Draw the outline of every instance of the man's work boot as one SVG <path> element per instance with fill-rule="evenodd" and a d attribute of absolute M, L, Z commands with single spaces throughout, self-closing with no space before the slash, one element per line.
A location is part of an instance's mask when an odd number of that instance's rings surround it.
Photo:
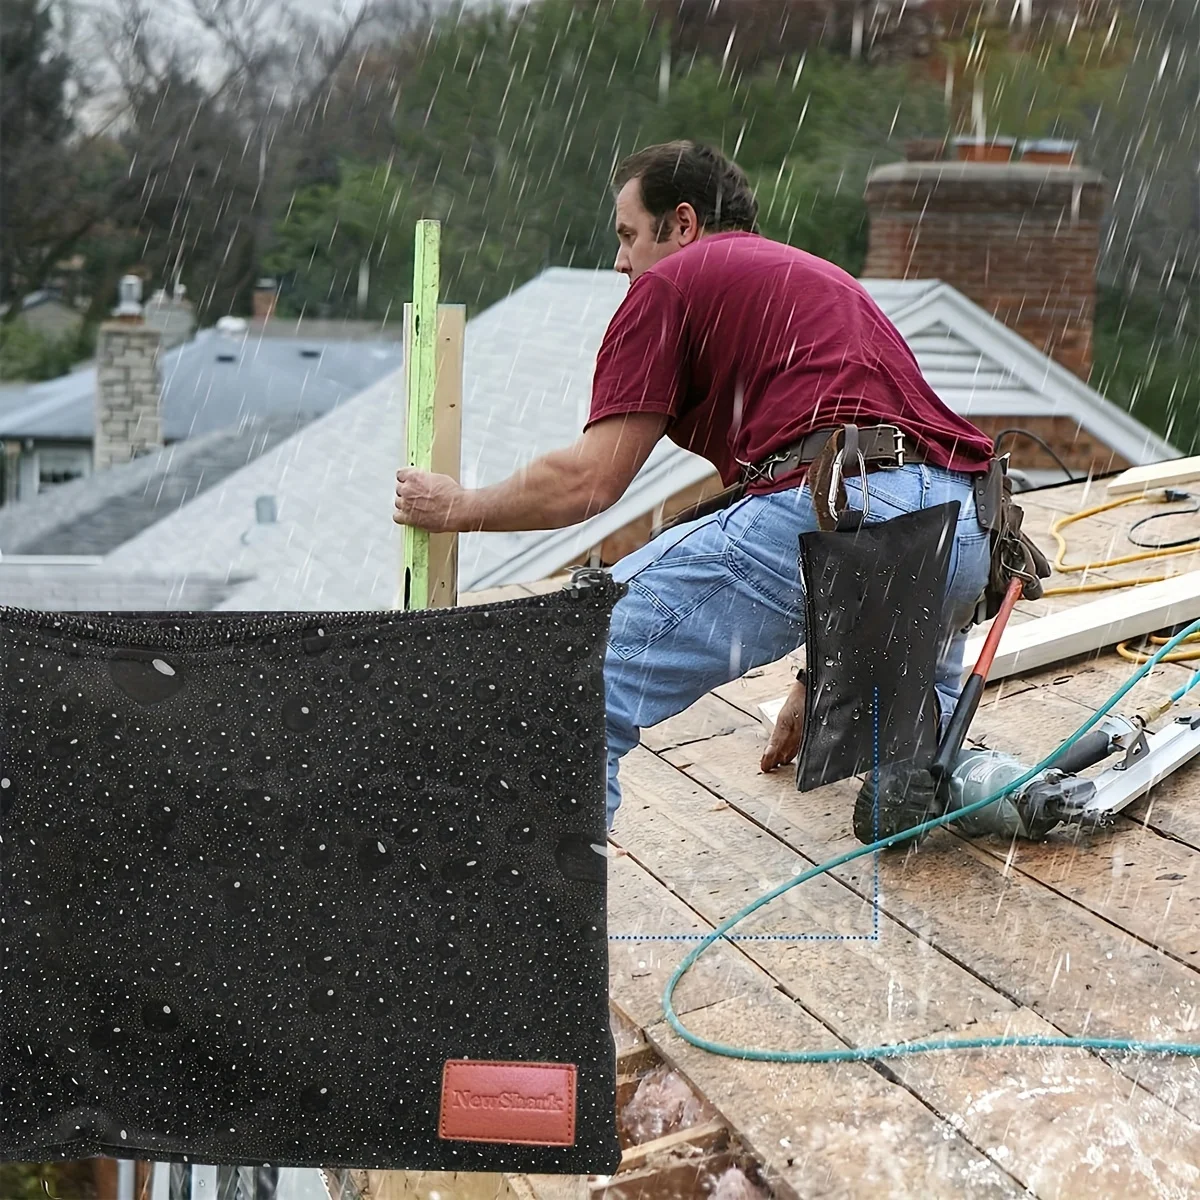
<path fill-rule="evenodd" d="M 868 775 L 856 798 L 853 817 L 853 829 L 858 840 L 866 845 L 897 834 L 943 814 L 944 808 L 933 777 L 928 769 L 916 767 L 908 763 L 898 763 L 879 768 L 879 793 L 876 797 L 874 771 Z"/>

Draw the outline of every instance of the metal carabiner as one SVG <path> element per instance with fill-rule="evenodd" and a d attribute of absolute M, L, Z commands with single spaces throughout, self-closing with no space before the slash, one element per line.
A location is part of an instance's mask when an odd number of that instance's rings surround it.
<path fill-rule="evenodd" d="M 836 500 L 838 489 L 843 480 L 842 461 L 845 450 L 840 448 L 836 453 L 831 467 L 830 484 L 826 498 L 826 509 L 834 523 L 838 522 L 839 516 L 836 510 Z M 865 459 L 860 449 L 856 452 L 862 484 L 863 506 L 863 522 L 870 516 L 869 497 Z"/>

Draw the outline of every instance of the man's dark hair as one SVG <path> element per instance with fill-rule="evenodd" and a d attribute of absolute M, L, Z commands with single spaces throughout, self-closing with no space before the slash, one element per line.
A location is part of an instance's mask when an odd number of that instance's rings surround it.
<path fill-rule="evenodd" d="M 758 207 L 746 175 L 737 165 L 713 148 L 690 141 L 675 141 L 645 148 L 625 158 L 616 168 L 612 182 L 614 192 L 618 192 L 633 179 L 639 180 L 642 204 L 656 221 L 655 236 L 660 242 L 669 234 L 672 224 L 671 217 L 678 205 L 688 202 L 695 211 L 701 228 L 708 233 L 737 230 L 757 232 Z"/>

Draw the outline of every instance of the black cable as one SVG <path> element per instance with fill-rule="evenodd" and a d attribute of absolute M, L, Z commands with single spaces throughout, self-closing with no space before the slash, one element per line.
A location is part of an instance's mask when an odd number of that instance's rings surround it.
<path fill-rule="evenodd" d="M 1064 472 L 1069 482 L 1076 482 L 1083 478 L 1082 476 L 1076 477 L 1044 439 L 1029 430 L 1014 427 L 1005 429 L 999 432 L 992 441 L 998 455 L 1001 441 L 1008 435 L 1022 436 L 1039 444 L 1045 451 Z"/>
<path fill-rule="evenodd" d="M 1163 518 L 1194 513 L 1200 513 L 1200 500 L 1191 507 L 1152 514 L 1135 522 L 1130 528 L 1127 535 L 1130 542 L 1137 547 L 1153 550 L 1164 550 L 1184 547 L 1190 545 L 1200 546 L 1200 535 L 1195 534 L 1172 541 L 1152 543 L 1137 540 L 1133 535 L 1135 530 L 1146 523 Z"/>

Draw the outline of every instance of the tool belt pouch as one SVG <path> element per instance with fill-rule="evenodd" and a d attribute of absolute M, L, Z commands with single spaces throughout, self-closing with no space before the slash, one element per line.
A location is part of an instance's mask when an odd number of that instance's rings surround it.
<path fill-rule="evenodd" d="M 869 498 L 864 513 L 837 504 L 839 467 L 833 450 L 834 463 L 818 459 L 810 479 L 818 514 L 831 527 L 799 535 L 799 559 L 805 606 L 807 686 L 803 740 L 797 764 L 797 789 L 804 792 L 897 761 L 930 763 L 936 751 L 939 721 L 934 683 L 949 562 L 960 505 L 955 502 L 868 524 Z"/>
<path fill-rule="evenodd" d="M 615 1054 L 608 1013 L 603 665 L 612 609 L 626 587 L 608 577 L 541 597 L 424 612 L 70 614 L 0 610 L 0 1161 L 39 1162 L 100 1156 L 206 1164 L 339 1165 L 382 1170 L 613 1174 L 621 1158 L 615 1112 Z"/>
<path fill-rule="evenodd" d="M 1011 478 L 1007 475 L 1005 458 L 993 459 L 987 471 L 976 476 L 974 486 L 976 510 L 979 523 L 991 535 L 991 561 L 988 581 L 975 618 L 980 622 L 991 619 L 999 610 L 1011 581 L 1018 577 L 1023 583 L 1022 599 L 1041 599 L 1044 591 L 1041 581 L 1051 575 L 1051 567 L 1045 555 L 1022 530 L 1023 510 L 1013 499 Z"/>

